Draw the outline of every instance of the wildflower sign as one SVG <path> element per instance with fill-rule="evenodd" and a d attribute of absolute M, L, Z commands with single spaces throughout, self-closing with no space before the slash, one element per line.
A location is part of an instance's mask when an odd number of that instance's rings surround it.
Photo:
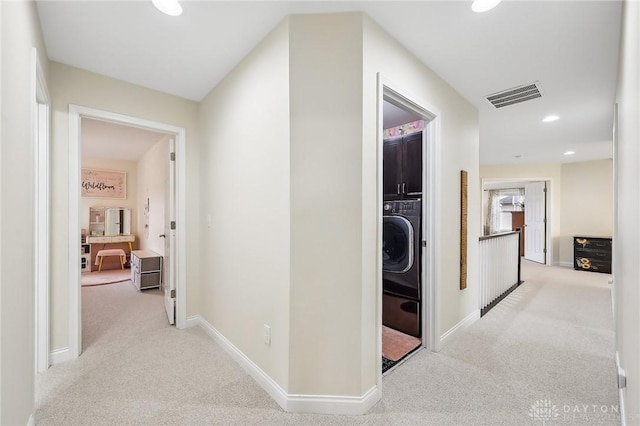
<path fill-rule="evenodd" d="M 126 199 L 126 172 L 122 171 L 116 171 L 89 169 L 82 169 L 81 184 L 81 197 L 104 198 Z"/>

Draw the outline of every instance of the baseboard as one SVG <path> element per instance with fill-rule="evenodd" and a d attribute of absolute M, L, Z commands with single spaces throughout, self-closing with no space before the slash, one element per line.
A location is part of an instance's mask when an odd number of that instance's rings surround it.
<path fill-rule="evenodd" d="M 573 268 L 573 264 L 572 262 L 560 261 L 559 262 L 555 262 L 555 265 L 562 267 Z"/>
<path fill-rule="evenodd" d="M 439 348 L 440 349 L 445 346 L 466 328 L 472 324 L 480 318 L 480 311 L 478 308 L 446 332 L 440 337 Z"/>
<path fill-rule="evenodd" d="M 621 426 L 626 426 L 625 399 L 626 395 L 625 388 L 619 388 L 620 418 L 621 422 Z M 616 363 L 618 377 L 625 376 L 624 370 L 620 364 L 619 353 L 620 352 L 616 351 L 615 359 Z"/>
<path fill-rule="evenodd" d="M 65 347 L 51 351 L 50 350 L 49 357 L 49 364 L 54 365 L 66 362 L 72 360 L 71 352 L 69 347 Z"/>
<path fill-rule="evenodd" d="M 376 404 L 381 398 L 381 394 L 377 386 L 374 386 L 362 396 L 357 397 L 353 396 L 335 396 L 313 395 L 287 395 L 287 407 L 286 411 L 297 413 L 308 413 L 340 415 L 360 415 L 364 414 Z"/>
<path fill-rule="evenodd" d="M 333 414 L 344 415 L 360 415 L 365 413 L 380 399 L 381 395 L 379 388 L 375 386 L 361 396 L 337 396 L 289 394 L 256 364 L 252 361 L 207 321 L 197 314 L 186 319 L 186 327 L 199 326 L 237 362 L 274 400 L 284 411 L 299 413 Z"/>
<path fill-rule="evenodd" d="M 202 325 L 201 324 L 201 320 L 202 320 L 201 316 L 197 315 L 195 316 L 191 316 L 186 318 L 185 328 L 189 328 Z"/>

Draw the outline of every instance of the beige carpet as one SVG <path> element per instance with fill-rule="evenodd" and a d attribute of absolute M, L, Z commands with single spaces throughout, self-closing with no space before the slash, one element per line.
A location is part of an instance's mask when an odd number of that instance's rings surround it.
<path fill-rule="evenodd" d="M 85 272 L 81 274 L 81 286 L 89 286 L 109 284 L 130 280 L 131 276 L 131 272 L 130 269 L 126 269 L 122 270 L 118 269 L 116 270 L 112 270 L 89 272 Z"/>
<path fill-rule="evenodd" d="M 181 331 L 167 325 L 160 291 L 138 292 L 128 283 L 82 288 L 84 353 L 78 360 L 58 365 L 37 377 L 35 422 L 39 425 L 462 425 L 542 425 L 543 421 L 532 419 L 537 406 L 548 402 L 557 416 L 545 423 L 549 426 L 572 425 L 620 425 L 619 415 L 610 410 L 618 405 L 610 292 L 607 275 L 547 267 L 524 262 L 522 270 L 525 283 L 438 353 L 421 350 L 383 378 L 382 399 L 364 416 L 340 416 L 285 413 L 229 356 L 198 328 Z M 609 413 L 591 409 L 593 405 L 609 407 Z"/>
<path fill-rule="evenodd" d="M 414 337 L 403 333 L 389 327 L 383 326 L 382 329 L 382 356 L 392 361 L 397 361 L 413 350 L 421 344 L 420 339 Z"/>

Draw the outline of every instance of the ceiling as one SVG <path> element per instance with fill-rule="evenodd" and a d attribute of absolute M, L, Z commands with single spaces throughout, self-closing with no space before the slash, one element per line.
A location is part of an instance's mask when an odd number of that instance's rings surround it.
<path fill-rule="evenodd" d="M 295 2 L 203 1 L 182 1 L 184 14 L 176 18 L 163 15 L 154 9 L 150 1 L 54 1 L 40 0 L 38 8 L 49 59 L 189 99 L 199 101 L 254 47 L 288 14 L 362 10 L 478 108 L 480 119 L 480 161 L 484 164 L 584 161 L 612 157 L 612 123 L 621 17 L 621 1 L 532 1 L 506 0 L 489 12 L 477 14 L 470 10 L 471 1 L 299 1 Z M 497 110 L 484 98 L 490 94 L 539 80 L 544 94 L 541 98 Z M 557 114 L 561 119 L 552 123 L 540 122 L 547 114 Z M 566 150 L 576 151 L 574 156 L 563 156 Z"/>
<path fill-rule="evenodd" d="M 104 158 L 122 160 L 136 162 L 154 145 L 159 142 L 166 140 L 167 135 L 139 128 L 86 118 L 82 118 L 81 127 L 81 150 L 83 158 Z"/>

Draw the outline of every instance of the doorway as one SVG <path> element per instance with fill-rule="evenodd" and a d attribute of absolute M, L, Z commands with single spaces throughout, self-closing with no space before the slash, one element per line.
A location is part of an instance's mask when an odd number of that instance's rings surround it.
<path fill-rule="evenodd" d="M 553 247 L 551 243 L 552 225 L 551 216 L 551 180 L 546 178 L 483 178 L 482 183 L 483 192 L 482 201 L 483 236 L 502 232 L 521 231 L 521 256 L 528 260 L 549 265 L 553 264 Z"/>
<path fill-rule="evenodd" d="M 81 173 L 82 177 L 81 196 L 81 275 L 83 320 L 93 329 L 83 329 L 83 348 L 88 347 L 97 336 L 96 329 L 107 331 L 105 325 L 112 322 L 106 316 L 97 321 L 97 317 L 106 307 L 92 299 L 104 299 L 108 295 L 120 290 L 122 298 L 113 298 L 113 304 L 125 302 L 138 291 L 147 296 L 155 295 L 158 309 L 162 308 L 161 286 L 170 282 L 162 277 L 162 260 L 166 258 L 165 249 L 165 205 L 170 200 L 166 197 L 168 182 L 171 135 L 91 118 L 81 117 Z M 119 311 L 125 307 L 110 306 L 103 314 Z M 144 259 L 145 265 L 139 265 L 139 258 Z M 86 308 L 89 302 L 93 309 Z"/>
<path fill-rule="evenodd" d="M 185 144 L 186 140 L 184 128 L 104 111 L 73 105 L 69 106 L 69 133 L 70 149 L 69 168 L 70 172 L 69 185 L 69 271 L 70 275 L 69 302 L 69 359 L 79 356 L 82 348 L 81 299 L 80 295 L 81 289 L 81 250 L 80 246 L 81 236 L 81 195 L 82 121 L 87 119 L 128 126 L 169 135 L 175 140 L 175 150 L 168 160 L 175 170 L 175 218 L 165 222 L 169 224 L 168 237 L 173 240 L 176 255 L 169 258 L 169 274 L 165 274 L 165 278 L 174 277 L 173 283 L 170 278 L 162 291 L 165 296 L 168 316 L 173 315 L 178 328 L 184 328 L 186 324 L 186 273 L 185 196 Z"/>
<path fill-rule="evenodd" d="M 378 179 L 380 191 L 378 209 L 380 216 L 379 226 L 380 280 L 378 291 L 381 311 L 379 316 L 381 365 L 380 374 L 389 372 L 413 353 L 422 348 L 437 350 L 437 307 L 436 303 L 437 273 L 436 265 L 437 217 L 436 201 L 440 135 L 439 130 L 439 115 L 436 110 L 417 100 L 379 75 L 379 98 L 378 121 L 379 143 L 378 152 L 379 158 Z"/>

